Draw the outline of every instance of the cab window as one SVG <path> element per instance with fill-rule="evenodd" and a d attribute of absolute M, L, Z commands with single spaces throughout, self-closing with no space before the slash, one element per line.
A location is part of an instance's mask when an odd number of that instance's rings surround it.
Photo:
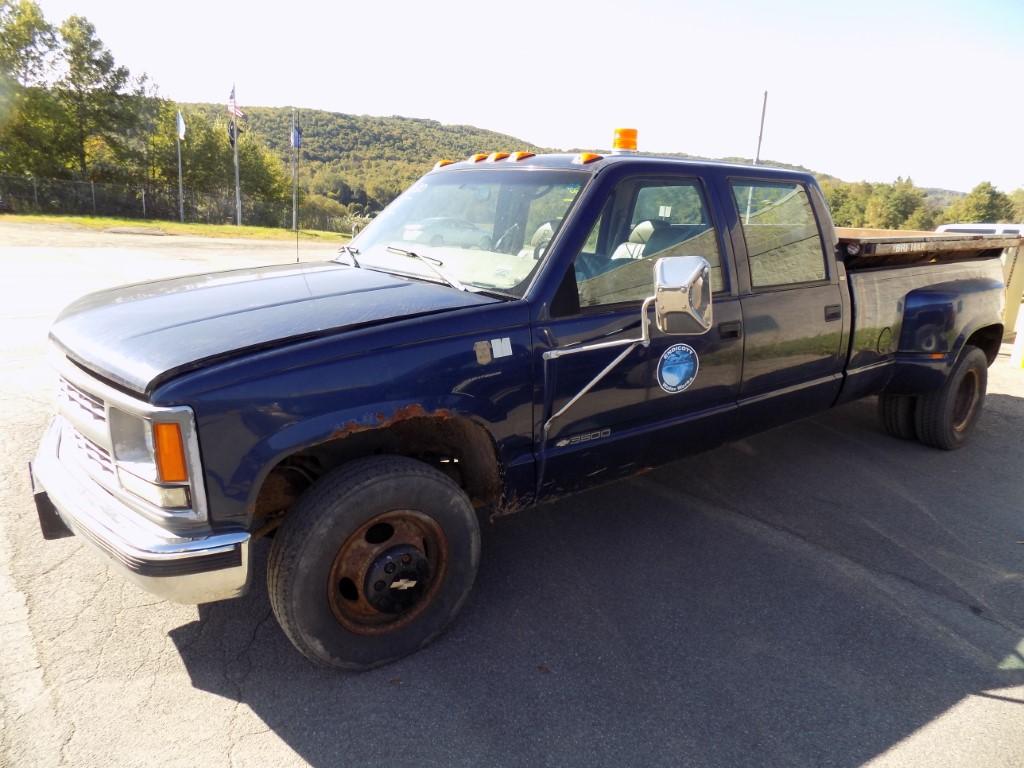
<path fill-rule="evenodd" d="M 653 293 L 653 261 L 662 257 L 692 255 L 704 257 L 710 263 L 713 290 L 720 291 L 724 289 L 717 238 L 699 182 L 692 180 L 626 180 L 616 188 L 574 262 L 576 283 L 581 308 L 641 301 Z"/>
<path fill-rule="evenodd" d="M 371 222 L 352 243 L 360 262 L 375 269 L 441 281 L 434 267 L 465 285 L 517 298 L 525 292 L 550 243 L 589 175 L 579 171 L 510 169 L 504 170 L 474 169 L 470 171 L 445 171 L 429 174 L 407 190 Z"/>
<path fill-rule="evenodd" d="M 816 219 L 805 189 L 800 183 L 782 182 L 743 181 L 732 183 L 733 196 L 743 233 L 748 255 L 752 287 L 756 289 L 825 280 L 826 276 L 824 253 Z"/>

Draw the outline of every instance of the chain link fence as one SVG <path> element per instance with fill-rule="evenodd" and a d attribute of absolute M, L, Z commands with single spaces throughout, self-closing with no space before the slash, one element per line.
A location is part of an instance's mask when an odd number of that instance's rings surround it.
<path fill-rule="evenodd" d="M 175 187 L 147 186 L 0 175 L 0 212 L 61 214 L 179 221 L 178 191 Z M 235 206 L 233 190 L 220 193 L 201 192 L 186 188 L 184 192 L 184 219 L 189 223 L 230 224 L 235 223 Z M 292 219 L 291 201 L 265 201 L 246 199 L 243 190 L 242 211 L 242 224 L 271 227 L 290 228 Z M 347 220 L 318 217 L 317 228 L 348 233 L 352 224 Z"/>

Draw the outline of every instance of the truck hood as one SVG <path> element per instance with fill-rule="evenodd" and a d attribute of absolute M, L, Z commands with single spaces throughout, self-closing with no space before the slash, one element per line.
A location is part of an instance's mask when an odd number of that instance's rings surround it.
<path fill-rule="evenodd" d="M 50 335 L 74 361 L 115 383 L 144 394 L 175 373 L 195 368 L 203 363 L 286 342 L 399 319 L 494 302 L 499 300 L 445 286 L 329 262 L 299 265 L 273 266 L 189 276 L 131 285 L 90 294 L 66 307 L 51 328 Z"/>

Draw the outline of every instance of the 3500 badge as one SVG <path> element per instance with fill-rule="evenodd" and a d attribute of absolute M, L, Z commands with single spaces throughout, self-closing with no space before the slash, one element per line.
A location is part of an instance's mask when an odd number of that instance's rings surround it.
<path fill-rule="evenodd" d="M 696 351 L 687 344 L 676 344 L 666 349 L 659 360 L 657 372 L 658 382 L 661 388 L 668 393 L 676 393 L 684 391 L 691 386 L 697 375 L 699 367 L 699 360 Z"/>

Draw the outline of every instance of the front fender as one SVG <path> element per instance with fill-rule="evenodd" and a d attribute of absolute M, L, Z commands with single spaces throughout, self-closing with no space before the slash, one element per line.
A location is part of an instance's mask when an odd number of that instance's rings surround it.
<path fill-rule="evenodd" d="M 158 394 L 164 400 L 189 404 L 195 411 L 211 520 L 216 524 L 250 527 L 255 499 L 266 476 L 286 456 L 326 441 L 413 417 L 447 414 L 470 421 L 487 431 L 503 466 L 532 466 L 532 396 L 531 339 L 527 306 L 511 302 L 304 342 L 212 366 L 174 381 Z M 485 359 L 477 355 L 476 344 L 495 338 L 508 338 L 507 353 Z"/>
<path fill-rule="evenodd" d="M 241 483 L 250 478 L 246 508 L 253 509 L 260 490 L 269 473 L 284 459 L 301 451 L 332 441 L 377 429 L 383 429 L 411 419 L 426 418 L 443 420 L 458 419 L 469 421 L 484 430 L 493 442 L 494 438 L 487 423 L 477 415 L 484 410 L 468 395 L 456 394 L 447 397 L 431 398 L 424 402 L 401 400 L 379 403 L 368 409 L 364 405 L 329 412 L 291 425 L 254 444 L 240 462 L 232 482 Z"/>

